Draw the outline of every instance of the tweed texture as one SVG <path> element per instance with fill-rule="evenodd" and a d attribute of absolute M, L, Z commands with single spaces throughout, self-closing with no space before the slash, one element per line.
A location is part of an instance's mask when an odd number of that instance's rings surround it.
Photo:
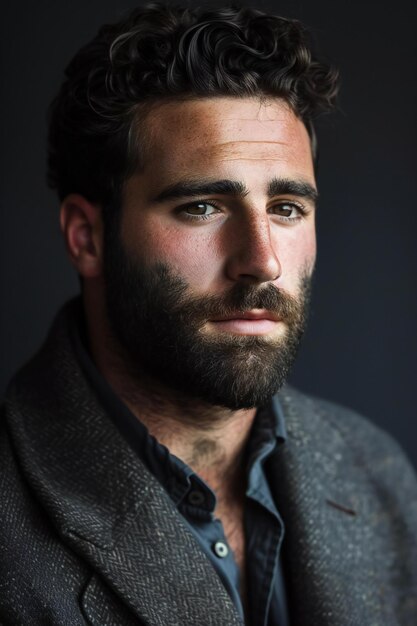
<path fill-rule="evenodd" d="M 291 390 L 280 395 L 287 421 L 288 443 L 274 459 L 272 471 L 280 478 L 274 482 L 274 493 L 287 528 L 285 559 L 291 584 L 292 624 L 330 626 L 415 626 L 417 622 L 417 486 L 415 474 L 396 443 L 386 434 L 352 412 L 324 401 L 317 401 Z"/>
<path fill-rule="evenodd" d="M 6 626 L 74 625 L 233 626 L 240 623 L 237 613 L 219 578 L 165 492 L 115 428 L 83 376 L 72 349 L 67 325 L 75 306 L 72 302 L 59 314 L 43 349 L 13 380 L 7 392 L 0 425 L 0 623 Z M 417 484 L 413 471 L 394 442 L 382 432 L 349 411 L 286 389 L 280 395 L 286 417 L 288 440 L 269 461 L 269 471 L 275 478 L 272 488 L 287 529 L 284 546 L 292 626 L 415 626 L 417 622 Z"/>
<path fill-rule="evenodd" d="M 31 363 L 18 374 L 6 394 L 1 436 L 1 492 L 0 549 L 5 558 L 0 559 L 0 623 L 25 626 L 43 624 L 145 624 L 150 626 L 193 625 L 220 626 L 241 624 L 237 612 L 221 581 L 164 490 L 139 460 L 112 423 L 87 384 L 75 359 L 68 333 L 67 316 L 72 314 L 70 306 L 58 318 L 44 347 Z"/>

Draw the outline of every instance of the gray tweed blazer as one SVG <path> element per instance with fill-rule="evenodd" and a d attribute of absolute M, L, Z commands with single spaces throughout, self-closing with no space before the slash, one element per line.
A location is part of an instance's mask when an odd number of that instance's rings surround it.
<path fill-rule="evenodd" d="M 42 350 L 11 382 L 2 411 L 0 436 L 0 623 L 5 626 L 83 625 L 110 626 L 235 626 L 241 622 L 220 580 L 161 486 L 149 473 L 109 419 L 85 379 L 75 357 L 68 332 L 69 305 L 58 316 Z M 288 441 L 270 461 L 274 494 L 286 526 L 285 555 L 292 626 L 417 626 L 417 486 L 415 475 L 396 444 L 388 436 L 352 412 L 286 388 L 280 395 L 286 418 Z"/>

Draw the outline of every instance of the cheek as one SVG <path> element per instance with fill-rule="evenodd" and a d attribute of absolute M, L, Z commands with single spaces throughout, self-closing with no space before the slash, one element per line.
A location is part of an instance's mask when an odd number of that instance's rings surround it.
<path fill-rule="evenodd" d="M 316 256 L 316 239 L 315 232 L 313 228 L 297 231 L 294 228 L 294 236 L 289 237 L 284 240 L 282 239 L 277 243 L 278 255 L 282 268 L 282 280 L 285 282 L 287 278 L 293 278 L 298 280 L 299 274 L 306 269 L 309 271 L 313 270 Z"/>
<path fill-rule="evenodd" d="M 309 267 L 313 266 L 315 262 L 317 249 L 316 238 L 315 231 L 306 236 L 302 242 L 300 249 L 300 260 L 303 260 L 304 264 Z"/>
<path fill-rule="evenodd" d="M 144 258 L 148 264 L 164 263 L 175 273 L 183 277 L 192 289 L 203 290 L 211 286 L 219 270 L 221 264 L 217 247 L 213 236 L 203 229 L 182 227 L 176 228 L 171 224 L 167 225 L 152 221 L 142 225 L 140 232 L 131 232 L 129 238 L 131 243 L 130 247 L 139 258 Z"/>

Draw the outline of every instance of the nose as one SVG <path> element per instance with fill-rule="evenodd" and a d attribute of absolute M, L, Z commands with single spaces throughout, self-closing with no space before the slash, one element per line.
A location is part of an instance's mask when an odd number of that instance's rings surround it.
<path fill-rule="evenodd" d="M 268 216 L 264 215 L 260 218 L 255 216 L 240 219 L 232 226 L 233 230 L 229 235 L 226 244 L 228 252 L 226 271 L 228 278 L 234 281 L 244 281 L 250 283 L 259 283 L 277 280 L 281 274 L 281 267 L 277 253 L 276 245 L 271 238 L 271 228 Z"/>

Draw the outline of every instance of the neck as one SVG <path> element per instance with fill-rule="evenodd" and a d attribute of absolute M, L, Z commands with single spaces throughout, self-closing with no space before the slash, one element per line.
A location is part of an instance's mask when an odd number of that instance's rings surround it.
<path fill-rule="evenodd" d="M 240 472 L 245 445 L 255 416 L 255 409 L 234 411 L 222 407 L 210 405 L 175 392 L 148 378 L 135 379 L 120 367 L 115 368 L 103 367 L 102 372 L 116 393 L 127 405 L 133 414 L 146 426 L 150 433 L 173 454 L 185 462 L 216 491 L 221 484 L 225 484 L 226 476 L 231 482 Z"/>

